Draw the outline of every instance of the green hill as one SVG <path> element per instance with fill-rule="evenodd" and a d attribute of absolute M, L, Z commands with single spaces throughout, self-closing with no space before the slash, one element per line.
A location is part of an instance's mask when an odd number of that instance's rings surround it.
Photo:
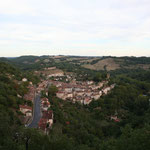
<path fill-rule="evenodd" d="M 7 62 L 15 65 L 24 70 L 38 70 L 47 67 L 57 66 L 59 67 L 62 63 L 66 64 L 66 68 L 68 63 L 69 66 L 70 65 L 77 65 L 83 68 L 91 69 L 92 70 L 96 70 L 100 71 L 101 70 L 113 71 L 121 69 L 142 69 L 146 70 L 150 68 L 150 58 L 148 57 L 109 57 L 111 56 L 105 57 L 88 57 L 70 56 L 20 56 L 22 57 L 13 58 L 9 59 L 11 58 L 5 59 L 7 58 L 0 58 L 1 61 Z"/>
<path fill-rule="evenodd" d="M 150 150 L 150 123 L 149 119 L 150 113 L 150 71 L 148 67 L 150 63 L 150 58 L 143 57 L 139 58 L 131 57 L 83 57 L 61 56 L 57 57 L 47 56 L 36 57 L 32 56 L 26 56 L 26 57 L 7 59 L 2 59 L 3 62 L 0 62 L 0 139 L 0 149 L 5 150 L 48 150 L 46 149 L 55 150 L 127 150 L 125 149 L 134 150 Z M 32 72 L 37 69 L 41 69 L 55 65 L 56 67 L 66 71 L 72 71 L 78 75 L 84 75 L 83 80 L 94 79 L 93 77 L 101 77 L 102 73 L 106 74 L 109 71 L 111 75 L 109 81 L 110 84 L 115 83 L 116 85 L 114 89 L 109 94 L 102 97 L 96 101 L 92 101 L 89 106 L 83 106 L 77 103 L 74 104 L 57 98 L 53 95 L 48 96 L 54 115 L 54 123 L 48 135 L 45 134 L 37 129 L 33 129 L 25 128 L 21 123 L 19 119 L 20 115 L 18 108 L 18 104 L 24 104 L 25 102 L 22 98 L 18 98 L 17 94 L 22 95 L 25 93 L 26 87 L 28 85 L 21 84 L 22 78 L 26 77 L 30 81 L 34 82 L 35 85 L 40 80 Z M 95 68 L 85 69 L 85 64 L 93 66 L 100 67 L 100 70 Z M 113 121 L 112 117 L 117 117 L 117 119 Z M 13 65 L 16 64 L 17 68 Z"/>

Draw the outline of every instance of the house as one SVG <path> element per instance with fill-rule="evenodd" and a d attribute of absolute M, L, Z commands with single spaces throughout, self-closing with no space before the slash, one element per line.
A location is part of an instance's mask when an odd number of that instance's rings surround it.
<path fill-rule="evenodd" d="M 97 90 L 99 88 L 97 86 L 93 85 L 89 87 L 93 90 Z"/>
<path fill-rule="evenodd" d="M 88 91 L 86 91 L 85 94 L 87 96 L 91 96 L 93 92 L 90 90 Z"/>
<path fill-rule="evenodd" d="M 107 94 L 111 89 L 111 87 L 107 87 L 101 90 L 104 92 L 102 93 Z"/>
<path fill-rule="evenodd" d="M 96 100 L 100 98 L 100 94 L 98 93 L 94 93 L 96 94 L 93 94 L 92 98 L 94 98 Z"/>
<path fill-rule="evenodd" d="M 42 109 L 43 111 L 47 111 L 50 106 L 50 104 L 48 100 L 48 98 L 42 98 L 41 101 Z"/>
<path fill-rule="evenodd" d="M 45 97 L 41 99 L 41 103 L 48 102 L 48 98 Z"/>
<path fill-rule="evenodd" d="M 62 85 L 62 84 L 58 82 L 57 84 L 56 82 L 56 87 L 61 87 Z"/>
<path fill-rule="evenodd" d="M 25 78 L 22 79 L 23 82 L 27 82 L 28 80 Z"/>
<path fill-rule="evenodd" d="M 70 86 L 71 87 L 67 86 L 69 87 L 63 87 L 65 92 L 70 92 L 68 93 L 72 92 L 73 88 Z"/>
<path fill-rule="evenodd" d="M 112 89 L 115 87 L 115 84 L 113 84 L 109 87 L 105 87 L 107 88 L 102 89 L 103 93 L 106 94 Z"/>
<path fill-rule="evenodd" d="M 107 74 L 107 79 L 110 79 L 110 74 Z"/>
<path fill-rule="evenodd" d="M 56 93 L 56 96 L 61 99 L 62 98 L 64 97 L 65 93 L 61 91 L 60 91 Z"/>
<path fill-rule="evenodd" d="M 29 84 L 32 85 L 34 84 L 30 81 Z"/>
<path fill-rule="evenodd" d="M 64 73 L 63 72 L 60 72 L 56 73 L 48 75 L 48 77 L 53 77 L 64 76 Z"/>
<path fill-rule="evenodd" d="M 38 124 L 39 129 L 44 130 L 42 131 L 46 132 L 47 124 L 47 119 L 41 118 Z"/>
<path fill-rule="evenodd" d="M 62 83 L 57 81 L 51 81 L 51 84 L 57 87 L 61 87 L 62 85 Z"/>
<path fill-rule="evenodd" d="M 44 102 L 42 105 L 42 109 L 43 111 L 47 111 L 50 106 L 50 103 L 48 102 Z"/>
<path fill-rule="evenodd" d="M 39 129 L 43 130 L 45 133 L 48 133 L 50 128 L 52 127 L 53 121 L 53 111 L 51 110 L 47 111 L 43 111 L 42 116 L 42 117 L 39 122 L 38 125 Z"/>
<path fill-rule="evenodd" d="M 73 98 L 73 93 L 68 93 L 66 94 L 67 98 Z"/>
<path fill-rule="evenodd" d="M 75 86 L 74 89 L 74 91 L 79 92 L 77 91 L 81 91 L 81 87 L 79 86 Z"/>
<path fill-rule="evenodd" d="M 100 92 L 99 90 L 99 94 L 101 97 L 103 92 L 101 90 Z"/>
<path fill-rule="evenodd" d="M 99 88 L 103 87 L 104 83 L 105 82 L 99 82 L 98 84 Z"/>
<path fill-rule="evenodd" d="M 20 110 L 24 115 L 28 116 L 32 116 L 32 107 L 25 105 L 19 105 Z"/>
<path fill-rule="evenodd" d="M 73 102 L 80 102 L 82 105 L 84 102 L 84 101 L 83 97 L 79 96 L 77 98 L 76 96 L 73 100 Z"/>
<path fill-rule="evenodd" d="M 97 87 L 96 85 L 94 89 L 99 89 L 103 86 L 100 85 L 97 85 Z"/>
<path fill-rule="evenodd" d="M 55 67 L 51 67 L 47 68 L 43 68 L 46 70 L 53 70 L 57 68 Z"/>
<path fill-rule="evenodd" d="M 80 92 L 75 92 L 77 96 L 83 96 L 84 94 L 84 92 L 82 91 L 78 91 Z"/>
<path fill-rule="evenodd" d="M 18 98 L 22 98 L 22 96 L 18 94 L 17 95 Z"/>
<path fill-rule="evenodd" d="M 62 98 L 64 100 L 69 99 L 66 93 L 65 94 Z"/>
<path fill-rule="evenodd" d="M 88 97 L 87 97 L 85 98 L 83 103 L 85 104 L 83 105 L 87 105 L 93 100 Z"/>
<path fill-rule="evenodd" d="M 117 84 L 113 84 L 109 87 L 111 87 L 112 90 L 116 85 Z"/>
<path fill-rule="evenodd" d="M 43 111 L 42 117 L 43 119 L 47 119 L 47 124 L 48 122 L 50 127 L 51 127 L 53 123 L 53 111 L 51 110 L 47 110 L 49 111 Z"/>
<path fill-rule="evenodd" d="M 116 122 L 120 122 L 120 119 L 116 116 L 111 116 L 111 118 L 110 119 L 115 121 Z"/>
<path fill-rule="evenodd" d="M 31 117 L 32 115 L 32 111 L 30 110 L 31 111 L 26 111 L 25 114 L 27 117 Z"/>
<path fill-rule="evenodd" d="M 87 81 L 87 84 L 90 85 L 94 83 L 93 81 Z"/>

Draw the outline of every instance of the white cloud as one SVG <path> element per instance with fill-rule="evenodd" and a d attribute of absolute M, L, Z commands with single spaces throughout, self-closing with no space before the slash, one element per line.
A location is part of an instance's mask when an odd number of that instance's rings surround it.
<path fill-rule="evenodd" d="M 111 54 L 131 54 L 131 49 L 138 50 L 138 53 L 138 54 L 142 54 L 139 51 L 143 48 L 146 56 L 149 52 L 147 51 L 150 50 L 150 44 L 147 42 L 150 38 L 150 9 L 149 11 L 150 4 L 150 0 L 128 0 L 124 1 L 116 0 L 109 0 L 105 1 L 99 0 L 75 0 L 42 0 L 6 0 L 0 2 L 0 15 L 3 19 L 0 19 L 0 49 L 5 49 L 9 54 L 9 50 L 13 49 L 16 53 L 21 55 L 23 51 L 21 49 L 31 49 L 35 52 L 43 54 L 49 52 L 47 49 L 55 49 L 57 53 L 61 54 L 65 52 L 68 54 L 68 52 L 76 54 L 82 54 L 88 55 L 93 53 L 98 54 L 108 54 L 108 48 Z M 19 49 L 21 51 L 16 51 Z M 7 46 L 11 44 L 11 46 Z"/>
<path fill-rule="evenodd" d="M 28 14 L 32 12 L 33 7 L 28 4 L 26 0 L 3 0 L 5 1 L 1 1 L 0 4 L 0 14 L 15 15 Z"/>

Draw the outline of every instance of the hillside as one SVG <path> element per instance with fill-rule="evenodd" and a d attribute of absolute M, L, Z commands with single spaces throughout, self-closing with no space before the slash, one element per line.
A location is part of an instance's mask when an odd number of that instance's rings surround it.
<path fill-rule="evenodd" d="M 116 58 L 112 57 L 109 57 L 111 58 L 104 58 L 99 60 L 99 59 L 93 61 L 89 63 L 81 65 L 83 66 L 83 67 L 94 70 L 104 70 L 111 71 L 121 69 L 142 69 L 146 70 L 150 68 L 150 62 L 149 64 L 150 58 L 143 57 L 139 58 L 131 57 L 123 57 L 119 58 L 115 57 Z"/>
<path fill-rule="evenodd" d="M 15 65 L 24 70 L 39 70 L 46 67 L 55 67 L 55 65 L 58 69 L 62 69 L 62 68 L 63 63 L 66 67 L 70 65 L 74 65 L 82 68 L 86 68 L 92 70 L 103 71 L 101 70 L 113 71 L 121 69 L 142 69 L 146 70 L 150 68 L 150 58 L 148 57 L 104 57 L 91 57 L 71 56 L 20 56 L 22 57 L 12 58 L 13 59 L 7 58 L 9 59 L 4 58 L 0 58 L 1 61 L 7 62 Z"/>
<path fill-rule="evenodd" d="M 150 113 L 150 106 L 149 102 L 150 96 L 150 71 L 147 67 L 145 68 L 142 66 L 149 66 L 150 62 L 149 58 L 142 57 L 140 58 L 124 57 L 120 58 L 112 57 L 81 57 L 61 56 L 57 57 L 51 56 L 46 56 L 36 57 L 28 56 L 26 57 L 7 59 L 2 59 L 3 62 L 0 62 L 0 117 L 1 124 L 0 127 L 0 149 L 10 150 L 45 150 L 49 149 L 54 150 L 101 150 L 127 150 L 125 149 L 134 150 L 149 150 L 150 148 L 150 123 L 149 119 Z M 108 79 L 108 86 L 115 83 L 115 88 L 110 91 L 107 95 L 103 95 L 98 99 L 93 101 L 88 105 L 82 105 L 78 102 L 74 103 L 68 100 L 64 100 L 57 98 L 55 93 L 49 89 L 46 95 L 46 91 L 42 91 L 42 97 L 47 98 L 54 113 L 54 123 L 48 134 L 44 134 L 41 130 L 35 129 L 25 128 L 21 121 L 21 117 L 22 115 L 19 110 L 19 104 L 27 104 L 27 101 L 20 97 L 27 93 L 27 87 L 29 82 L 31 82 L 35 85 L 48 80 L 45 78 L 41 78 L 41 74 L 50 75 L 55 73 L 68 73 L 67 75 L 74 74 L 70 77 L 82 83 L 93 80 L 96 84 L 104 80 Z M 99 67 L 102 70 L 87 69 L 81 66 L 86 64 Z M 28 82 L 26 83 L 22 82 L 22 78 L 27 78 Z M 108 71 L 105 70 L 110 70 L 110 78 Z M 143 67 L 135 67 L 139 65 Z M 126 143 L 126 147 L 124 147 L 124 143 Z M 134 66 L 135 69 L 130 69 Z"/>
<path fill-rule="evenodd" d="M 108 70 L 106 71 L 116 70 L 121 68 L 119 63 L 116 63 L 114 59 L 112 58 L 108 58 L 100 60 L 99 61 L 93 64 L 92 65 L 92 61 L 91 64 L 84 64 L 83 67 L 94 70 Z"/>

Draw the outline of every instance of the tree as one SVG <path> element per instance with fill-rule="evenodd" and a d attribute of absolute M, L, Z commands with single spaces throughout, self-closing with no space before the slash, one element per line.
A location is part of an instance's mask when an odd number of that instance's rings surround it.
<path fill-rule="evenodd" d="M 48 90 L 48 96 L 53 96 L 51 97 L 55 96 L 58 90 L 56 86 L 52 85 L 51 85 Z"/>

